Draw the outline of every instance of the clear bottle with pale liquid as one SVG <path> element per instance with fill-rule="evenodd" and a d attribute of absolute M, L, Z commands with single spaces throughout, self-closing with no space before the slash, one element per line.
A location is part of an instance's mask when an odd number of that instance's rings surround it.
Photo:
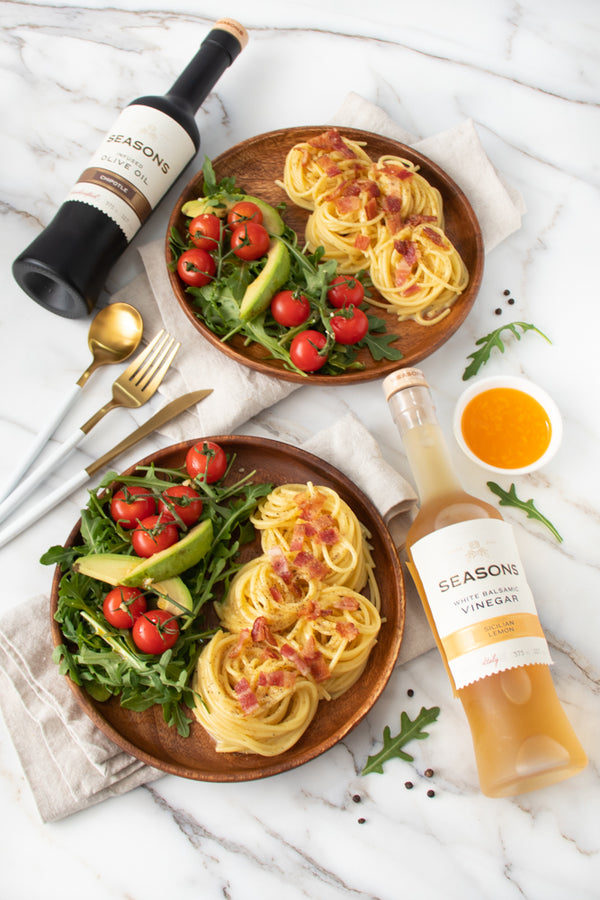
<path fill-rule="evenodd" d="M 528 792 L 563 780 L 583 770 L 588 760 L 559 702 L 548 666 L 552 662 L 531 594 L 525 579 L 512 531 L 495 507 L 465 492 L 454 472 L 426 380 L 419 369 L 403 369 L 389 375 L 382 384 L 394 420 L 400 432 L 420 498 L 420 509 L 406 537 L 409 570 L 414 580 L 456 696 L 461 700 L 470 726 L 482 793 L 494 798 Z"/>

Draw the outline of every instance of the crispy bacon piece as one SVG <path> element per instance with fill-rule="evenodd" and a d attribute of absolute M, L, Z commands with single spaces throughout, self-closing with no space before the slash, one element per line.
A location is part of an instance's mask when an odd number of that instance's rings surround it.
<path fill-rule="evenodd" d="M 259 616 L 254 621 L 251 632 L 252 640 L 256 643 L 265 642 L 274 646 L 276 646 L 276 641 L 270 629 L 268 622 L 264 616 Z"/>
<path fill-rule="evenodd" d="M 281 655 L 293 665 L 295 666 L 300 673 L 306 677 L 310 675 L 310 666 L 299 653 L 290 644 L 284 643 L 281 648 Z"/>
<path fill-rule="evenodd" d="M 437 218 L 435 215 L 415 214 L 410 216 L 405 220 L 405 224 L 413 228 L 425 223 L 433 223 L 437 222 Z"/>
<path fill-rule="evenodd" d="M 270 585 L 269 590 L 273 599 L 277 603 L 282 603 L 283 599 L 282 593 L 276 585 Z"/>
<path fill-rule="evenodd" d="M 408 287 L 402 292 L 403 296 L 409 297 L 419 292 L 422 289 L 418 283 L 414 283 Z"/>
<path fill-rule="evenodd" d="M 366 235 L 359 234 L 355 237 L 354 246 L 361 251 L 365 251 L 369 248 L 370 244 L 370 238 Z"/>
<path fill-rule="evenodd" d="M 326 500 L 326 496 L 317 490 L 312 496 L 308 497 L 302 493 L 295 495 L 294 499 L 299 511 L 299 518 L 306 521 L 310 521 L 318 516 Z"/>
<path fill-rule="evenodd" d="M 365 205 L 365 212 L 369 220 L 375 218 L 378 212 L 378 203 L 377 198 L 371 196 Z"/>
<path fill-rule="evenodd" d="M 250 631 L 247 627 L 238 634 L 238 638 L 236 643 L 229 651 L 228 655 L 233 658 L 237 657 L 240 653 L 244 645 L 250 638 Z"/>
<path fill-rule="evenodd" d="M 313 147 L 323 150 L 327 152 L 336 151 L 346 158 L 351 159 L 356 156 L 353 150 L 346 145 L 337 129 L 331 129 L 312 138 L 307 142 Z"/>
<path fill-rule="evenodd" d="M 284 670 L 276 670 L 264 673 L 266 672 L 260 671 L 258 679 L 258 685 L 265 687 L 275 686 L 278 687 L 293 687 L 296 680 L 296 675 L 292 672 Z"/>
<path fill-rule="evenodd" d="M 330 671 L 324 658 L 320 651 L 316 648 L 315 639 L 311 637 L 306 646 L 301 654 L 288 644 L 284 644 L 281 649 L 281 654 L 298 669 L 299 672 L 306 677 L 311 676 L 318 682 L 323 681 L 330 677 Z"/>
<path fill-rule="evenodd" d="M 394 240 L 394 248 L 404 259 L 411 267 L 417 260 L 417 248 L 414 242 L 407 240 Z"/>
<path fill-rule="evenodd" d="M 441 236 L 438 232 L 431 228 L 427 226 L 423 228 L 423 233 L 435 244 L 440 247 L 445 248 L 448 246 L 445 244 Z"/>
<path fill-rule="evenodd" d="M 344 621 L 342 622 L 338 622 L 335 627 L 337 632 L 339 633 L 341 637 L 350 641 L 354 640 L 359 635 L 359 631 L 356 625 L 351 622 Z"/>
<path fill-rule="evenodd" d="M 402 258 L 395 268 L 394 277 L 395 287 L 401 287 L 406 281 L 411 273 L 411 267 L 406 260 L 407 259 Z"/>
<path fill-rule="evenodd" d="M 311 599 L 306 601 L 298 611 L 298 617 L 305 618 L 311 620 L 315 620 L 321 615 L 322 611 L 320 605 L 316 601 Z"/>
<path fill-rule="evenodd" d="M 292 573 L 287 560 L 283 552 L 280 547 L 272 547 L 268 553 L 271 564 L 276 574 L 287 584 L 291 583 L 292 579 Z"/>
<path fill-rule="evenodd" d="M 307 571 L 310 577 L 321 581 L 329 572 L 329 567 L 308 551 L 300 551 L 294 558 L 294 566 L 300 569 Z"/>
<path fill-rule="evenodd" d="M 358 195 L 345 195 L 336 199 L 335 204 L 336 209 L 340 215 L 346 215 L 353 212 L 357 212 L 362 206 L 360 198 Z"/>
<path fill-rule="evenodd" d="M 234 689 L 245 716 L 259 709 L 259 705 L 257 697 L 250 687 L 249 683 L 245 677 L 243 677 L 234 685 Z"/>
<path fill-rule="evenodd" d="M 385 163 L 381 170 L 385 175 L 391 178 L 397 178 L 402 181 L 407 180 L 412 178 L 414 173 L 402 165 L 398 165 L 389 163 Z"/>
<path fill-rule="evenodd" d="M 338 598 L 332 604 L 334 608 L 352 611 L 359 609 L 360 605 L 356 597 L 345 595 Z"/>
<path fill-rule="evenodd" d="M 317 158 L 316 161 L 317 165 L 330 177 L 334 177 L 341 174 L 342 170 L 328 155 L 324 155 Z"/>
<path fill-rule="evenodd" d="M 392 214 L 398 213 L 401 209 L 402 205 L 402 201 L 400 197 L 394 195 L 386 194 L 382 199 L 381 203 L 383 210 Z"/>

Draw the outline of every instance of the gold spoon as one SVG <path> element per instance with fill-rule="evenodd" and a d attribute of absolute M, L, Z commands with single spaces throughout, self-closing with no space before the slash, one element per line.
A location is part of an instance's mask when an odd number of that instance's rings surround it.
<path fill-rule="evenodd" d="M 143 324 L 142 317 L 136 309 L 125 303 L 114 303 L 105 307 L 98 312 L 91 323 L 88 335 L 88 345 L 93 357 L 92 361 L 72 388 L 64 397 L 62 404 L 36 436 L 29 449 L 19 460 L 18 467 L 11 475 L 0 491 L 0 501 L 8 496 L 37 457 L 79 395 L 80 391 L 94 371 L 104 365 L 123 362 L 138 348 L 143 332 Z"/>

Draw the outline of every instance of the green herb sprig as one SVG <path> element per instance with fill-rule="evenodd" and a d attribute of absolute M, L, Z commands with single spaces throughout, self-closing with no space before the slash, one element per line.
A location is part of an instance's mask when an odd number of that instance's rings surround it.
<path fill-rule="evenodd" d="M 538 521 L 544 525 L 552 534 L 558 542 L 562 542 L 563 538 L 553 524 L 536 508 L 533 500 L 523 501 L 518 498 L 516 492 L 516 488 L 513 483 L 508 492 L 494 482 L 486 482 L 489 489 L 500 498 L 499 505 L 513 507 L 521 510 L 526 513 L 527 517 Z"/>
<path fill-rule="evenodd" d="M 489 361 L 492 350 L 496 347 L 502 354 L 505 348 L 502 338 L 503 331 L 510 331 L 519 341 L 522 335 L 528 331 L 535 331 L 551 344 L 553 342 L 533 324 L 517 321 L 502 326 L 479 339 L 474 343 L 481 348 L 470 355 L 466 358 L 472 360 L 463 373 L 462 380 L 465 381 L 476 374 L 480 369 L 484 365 Z M 522 333 L 518 333 L 520 328 Z"/>
<path fill-rule="evenodd" d="M 421 729 L 437 720 L 440 712 L 440 707 L 427 708 L 423 707 L 413 722 L 404 710 L 401 714 L 401 730 L 396 736 L 392 737 L 390 727 L 385 725 L 383 736 L 383 747 L 377 754 L 368 757 L 367 762 L 361 773 L 363 775 L 374 773 L 383 774 L 383 764 L 393 758 L 400 758 L 411 763 L 414 757 L 400 749 L 412 740 L 423 740 L 430 735 Z"/>

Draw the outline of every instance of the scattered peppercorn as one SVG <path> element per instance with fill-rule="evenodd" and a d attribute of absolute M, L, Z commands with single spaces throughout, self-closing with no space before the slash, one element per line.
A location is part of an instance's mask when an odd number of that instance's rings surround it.
<path fill-rule="evenodd" d="M 360 795 L 356 794 L 352 797 L 353 802 L 357 803 L 361 802 L 361 798 Z"/>
<path fill-rule="evenodd" d="M 514 305 L 515 301 L 515 299 L 511 297 L 511 298 L 508 299 L 508 304 L 513 305 Z"/>
<path fill-rule="evenodd" d="M 431 798 L 435 796 L 435 791 L 431 789 L 430 788 L 427 792 L 427 796 Z"/>
<path fill-rule="evenodd" d="M 495 314 L 497 315 L 501 315 L 502 313 L 502 312 L 501 308 L 496 308 L 495 310 Z"/>
<path fill-rule="evenodd" d="M 510 295 L 510 291 L 509 289 L 505 289 L 503 292 L 504 296 L 508 296 Z"/>
<path fill-rule="evenodd" d="M 408 790 L 409 790 L 413 788 L 413 783 L 410 781 L 406 781 L 404 784 L 405 788 Z"/>
<path fill-rule="evenodd" d="M 364 824 L 366 821 L 366 819 L 362 817 L 357 820 L 359 824 Z"/>
<path fill-rule="evenodd" d="M 424 771 L 424 773 L 425 777 L 429 778 L 433 777 L 434 773 L 434 770 L 431 768 L 429 768 Z"/>
<path fill-rule="evenodd" d="M 410 697 L 414 696 L 414 691 L 412 688 L 407 690 L 407 695 Z"/>

